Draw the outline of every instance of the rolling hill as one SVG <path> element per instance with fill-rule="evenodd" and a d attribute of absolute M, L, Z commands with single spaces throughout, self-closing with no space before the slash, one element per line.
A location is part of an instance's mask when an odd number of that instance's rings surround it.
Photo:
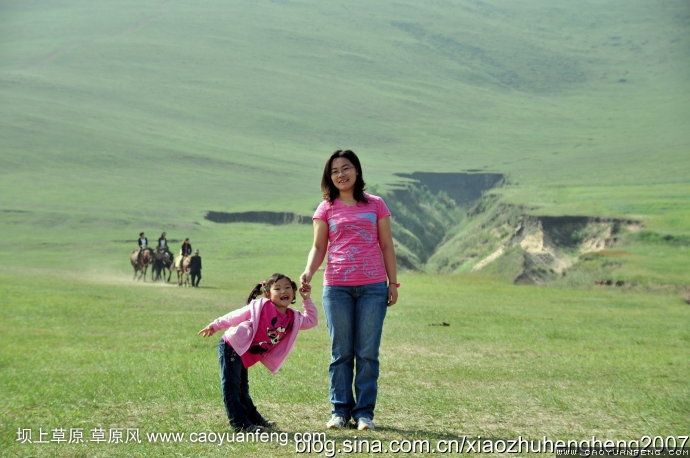
<path fill-rule="evenodd" d="M 640 220 L 651 236 L 631 238 L 630 243 L 644 252 L 638 269 L 657 278 L 683 260 L 676 257 L 647 273 L 648 258 L 664 248 L 664 237 L 687 237 L 690 232 L 690 108 L 689 7 L 685 1 L 487 3 L 482 1 L 396 2 L 351 2 L 342 6 L 309 1 L 208 2 L 203 5 L 168 2 L 90 2 L 73 0 L 57 3 L 7 2 L 0 16 L 0 205 L 4 251 L 11 251 L 25 239 L 57 238 L 68 245 L 95 227 L 133 237 L 141 227 L 214 228 L 202 218 L 207 211 L 287 211 L 308 215 L 317 203 L 320 170 L 326 154 L 339 147 L 353 148 L 364 160 L 367 181 L 383 191 L 396 187 L 405 173 L 477 171 L 505 175 L 505 185 L 492 190 L 501 200 L 538 216 L 572 215 Z"/>
<path fill-rule="evenodd" d="M 0 449 L 18 456 L 294 456 L 293 443 L 154 443 L 147 434 L 229 431 L 219 395 L 215 343 L 196 334 L 208 321 L 244 304 L 251 287 L 276 270 L 298 277 L 313 238 L 308 219 L 319 201 L 322 164 L 334 149 L 351 148 L 360 156 L 369 190 L 384 195 L 392 210 L 401 281 L 399 303 L 388 309 L 381 351 L 381 395 L 377 403 L 377 430 L 365 433 L 357 444 L 411 440 L 527 438 L 680 441 L 689 431 L 690 251 L 690 3 L 686 0 L 567 1 L 405 0 L 330 2 L 311 0 L 205 1 L 5 0 L 0 9 Z M 260 369 L 251 369 L 252 397 L 285 435 L 322 433 L 328 416 L 329 335 L 321 309 L 319 326 L 303 334 L 284 369 L 275 377 Z M 129 255 L 141 230 L 153 241 L 165 230 L 174 251 L 186 236 L 202 252 L 204 269 L 200 289 L 133 281 Z M 85 443 L 27 443 L 27 430 L 37 439 L 82 433 Z M 106 433 L 128 439 L 130 430 L 142 434 L 140 443 L 105 443 L 89 440 Z M 332 444 L 353 440 L 354 430 L 328 432 Z M 315 275 L 313 298 L 320 305 L 321 272 Z"/>

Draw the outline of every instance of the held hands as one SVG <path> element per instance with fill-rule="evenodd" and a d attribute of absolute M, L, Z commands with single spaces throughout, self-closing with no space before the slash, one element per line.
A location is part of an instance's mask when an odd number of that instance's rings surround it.
<path fill-rule="evenodd" d="M 209 324 L 209 325 L 202 329 L 198 332 L 198 335 L 206 337 L 208 337 L 214 334 L 216 331 L 213 329 L 211 324 Z"/>
<path fill-rule="evenodd" d="M 300 289 L 306 285 L 309 285 L 313 275 L 307 270 L 306 270 L 301 274 L 300 279 L 300 285 L 301 285 Z"/>
<path fill-rule="evenodd" d="M 307 269 L 300 275 L 300 286 L 299 291 L 301 296 L 303 300 L 309 299 L 311 292 L 311 287 L 310 283 L 312 275 Z"/>
<path fill-rule="evenodd" d="M 307 283 L 302 283 L 299 289 L 299 292 L 303 300 L 306 300 L 310 298 L 311 290 L 311 285 Z"/>

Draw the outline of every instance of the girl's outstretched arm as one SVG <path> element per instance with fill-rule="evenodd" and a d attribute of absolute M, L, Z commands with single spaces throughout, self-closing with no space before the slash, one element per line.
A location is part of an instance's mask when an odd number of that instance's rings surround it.
<path fill-rule="evenodd" d="M 216 319 L 208 325 L 216 331 L 238 325 L 241 322 L 249 320 L 251 316 L 249 305 L 245 305 L 247 306 L 242 307 Z"/>
<path fill-rule="evenodd" d="M 208 337 L 212 335 L 219 330 L 229 328 L 249 319 L 251 315 L 249 309 L 248 305 L 233 311 L 216 319 L 198 332 L 198 335 Z"/>

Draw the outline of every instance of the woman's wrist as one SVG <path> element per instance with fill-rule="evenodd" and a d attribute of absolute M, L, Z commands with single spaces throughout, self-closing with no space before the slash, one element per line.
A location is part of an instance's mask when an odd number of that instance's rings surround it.
<path fill-rule="evenodd" d="M 389 286 L 394 286 L 398 288 L 400 288 L 401 284 L 398 282 L 393 281 L 389 281 Z"/>

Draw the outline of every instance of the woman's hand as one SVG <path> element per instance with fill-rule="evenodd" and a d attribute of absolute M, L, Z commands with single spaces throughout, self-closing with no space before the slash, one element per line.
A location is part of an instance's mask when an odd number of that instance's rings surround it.
<path fill-rule="evenodd" d="M 208 337 L 212 335 L 216 332 L 213 328 L 211 324 L 209 324 L 209 325 L 199 331 L 198 334 L 199 335 L 206 337 Z"/>
<path fill-rule="evenodd" d="M 388 289 L 388 304 L 386 305 L 390 306 L 394 305 L 397 301 L 398 297 L 398 288 L 396 284 L 389 284 Z"/>
<path fill-rule="evenodd" d="M 307 270 L 306 270 L 301 274 L 300 279 L 300 289 L 305 286 L 309 286 L 313 274 L 311 273 Z"/>

